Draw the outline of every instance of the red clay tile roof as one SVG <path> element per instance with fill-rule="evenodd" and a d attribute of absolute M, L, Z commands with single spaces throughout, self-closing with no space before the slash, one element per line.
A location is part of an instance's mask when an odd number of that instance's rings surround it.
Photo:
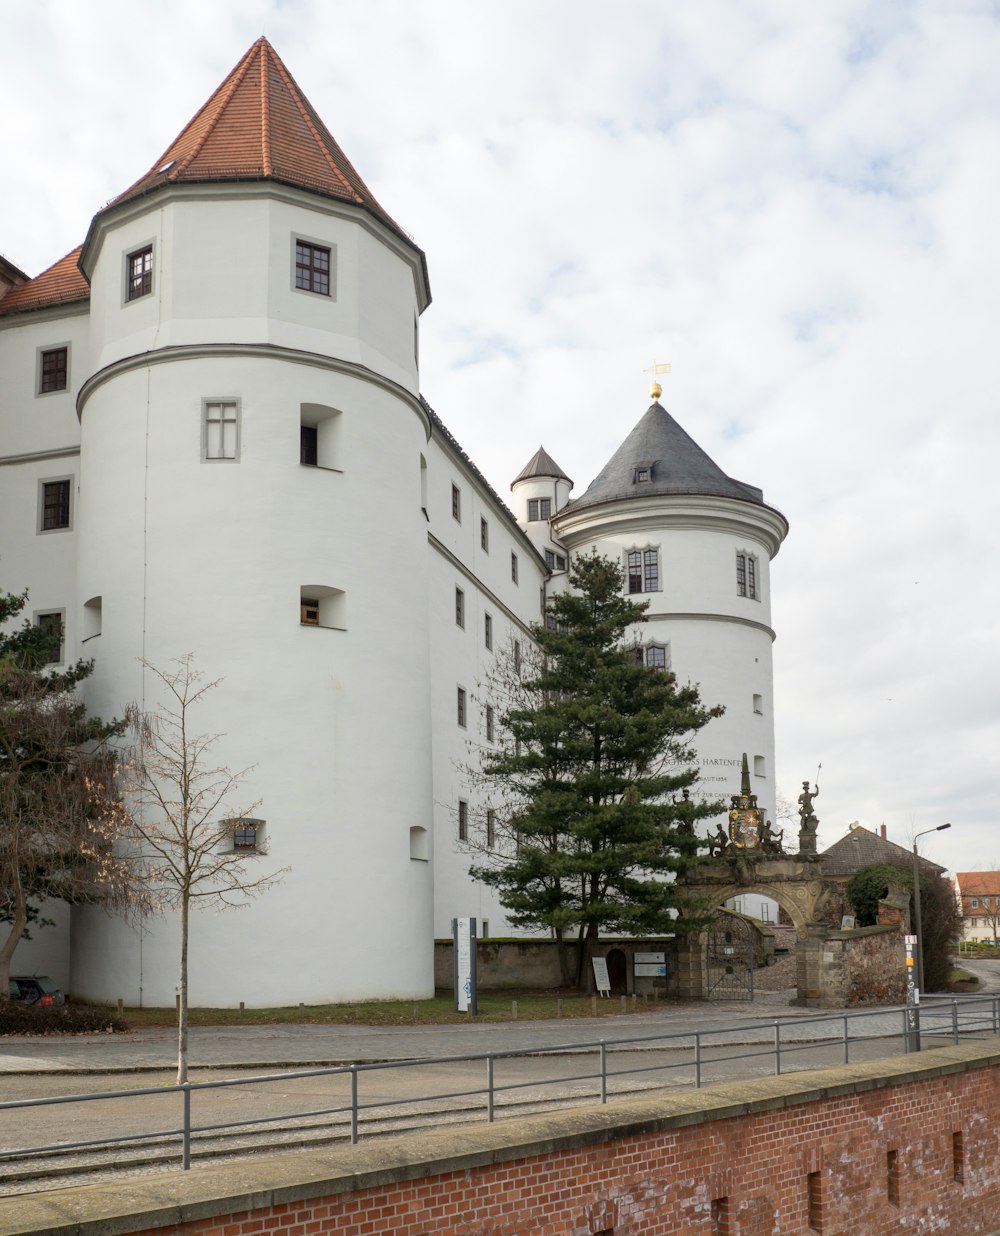
<path fill-rule="evenodd" d="M 0 302 L 0 315 L 32 310 L 90 299 L 90 287 L 77 265 L 81 250 L 79 246 L 35 278 L 9 291 Z"/>
<path fill-rule="evenodd" d="M 266 39 L 258 39 L 201 109 L 144 176 L 108 204 L 109 208 L 166 185 L 181 183 L 274 179 L 362 206 L 412 244 L 408 236 L 380 206 Z"/>
<path fill-rule="evenodd" d="M 991 895 L 1000 896 L 1000 871 L 992 870 L 980 871 L 956 872 L 955 879 L 964 895 L 971 896 Z"/>

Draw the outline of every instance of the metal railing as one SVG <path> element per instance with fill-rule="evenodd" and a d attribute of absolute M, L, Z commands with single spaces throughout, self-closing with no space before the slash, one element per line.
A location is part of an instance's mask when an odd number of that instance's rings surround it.
<path fill-rule="evenodd" d="M 707 1070 L 738 1060 L 742 1076 L 748 1076 L 747 1062 L 771 1057 L 774 1075 L 785 1073 L 797 1053 L 832 1049 L 838 1063 L 850 1064 L 852 1048 L 874 1042 L 897 1044 L 906 1052 L 920 1049 L 921 1041 L 959 1043 L 962 1035 L 1000 1035 L 1000 994 L 947 1000 L 930 998 L 916 1008 L 917 1037 L 913 1035 L 914 1006 L 755 1022 L 708 1030 L 648 1034 L 502 1051 L 312 1068 L 238 1078 L 0 1102 L 0 1112 L 174 1094 L 181 1098 L 181 1125 L 147 1132 L 0 1150 L 0 1161 L 8 1164 L 39 1157 L 179 1139 L 182 1168 L 190 1168 L 193 1139 L 287 1122 L 340 1117 L 351 1144 L 358 1143 L 363 1113 L 424 1105 L 428 1115 L 435 1115 L 428 1106 L 445 1100 L 473 1099 L 490 1123 L 496 1118 L 499 1097 L 534 1089 L 583 1083 L 590 1085 L 584 1100 L 597 1096 L 602 1104 L 609 1102 L 609 1082 L 637 1076 L 681 1074 L 680 1085 L 703 1086 Z M 349 1080 L 349 1101 L 330 1107 L 200 1125 L 192 1124 L 191 1100 L 194 1093 L 336 1076 Z M 484 1083 L 456 1090 L 439 1090 L 415 1097 L 360 1100 L 360 1080 L 381 1072 L 479 1062 L 485 1067 Z M 570 1073 L 502 1083 L 497 1081 L 496 1066 L 500 1061 L 537 1059 L 555 1055 L 579 1058 L 583 1067 Z M 543 1100 L 548 1106 L 581 1102 L 580 1091 Z M 608 1067 L 627 1052 L 636 1056 L 630 1067 Z M 659 1059 L 658 1054 L 675 1054 L 679 1058 Z"/>

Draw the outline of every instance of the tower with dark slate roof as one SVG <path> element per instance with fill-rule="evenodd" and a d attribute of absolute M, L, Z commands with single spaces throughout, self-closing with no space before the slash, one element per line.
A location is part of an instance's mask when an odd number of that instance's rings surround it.
<path fill-rule="evenodd" d="M 726 713 L 699 733 L 697 755 L 701 769 L 701 793 L 708 798 L 727 798 L 739 790 L 742 752 L 749 752 L 753 789 L 764 811 L 773 818 L 775 803 L 772 643 L 770 565 L 789 529 L 783 514 L 765 502 L 761 488 L 729 476 L 690 436 L 660 403 L 657 385 L 653 403 L 581 496 L 556 503 L 547 533 L 557 553 L 589 552 L 592 547 L 622 563 L 627 592 L 648 604 L 645 622 L 636 630 L 637 652 L 650 665 L 672 669 L 680 682 L 697 682 L 707 705 L 724 704 Z"/>

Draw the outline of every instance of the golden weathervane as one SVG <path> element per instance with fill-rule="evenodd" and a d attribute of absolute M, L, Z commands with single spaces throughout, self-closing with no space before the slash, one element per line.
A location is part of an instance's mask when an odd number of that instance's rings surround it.
<path fill-rule="evenodd" d="M 654 361 L 651 367 L 643 371 L 652 374 L 652 381 L 650 389 L 650 395 L 653 400 L 658 400 L 662 392 L 662 387 L 655 377 L 660 374 L 668 374 L 671 370 L 671 365 L 668 363 L 658 363 Z"/>

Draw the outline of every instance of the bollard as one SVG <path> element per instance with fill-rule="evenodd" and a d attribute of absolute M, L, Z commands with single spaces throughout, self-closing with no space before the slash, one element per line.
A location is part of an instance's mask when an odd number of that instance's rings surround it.
<path fill-rule="evenodd" d="M 117 1000 L 117 1015 L 120 1020 L 123 1016 L 124 1010 L 124 1004 L 123 1000 L 120 996 Z"/>
<path fill-rule="evenodd" d="M 597 1013 L 597 997 L 592 995 L 591 1000 L 591 1015 L 596 1017 Z"/>
<path fill-rule="evenodd" d="M 242 1014 L 245 1010 L 245 1005 L 244 1001 L 240 1001 L 239 1008 L 239 1009 Z"/>
<path fill-rule="evenodd" d="M 511 1014 L 512 1020 L 518 1020 L 518 1003 L 516 1000 L 512 1000 L 511 1005 Z"/>
<path fill-rule="evenodd" d="M 620 998 L 620 1010 L 622 1014 L 626 1013 L 626 996 L 622 995 Z"/>
<path fill-rule="evenodd" d="M 175 996 L 175 1010 L 179 1016 L 180 1010 L 180 995 L 178 992 Z"/>
<path fill-rule="evenodd" d="M 563 1015 L 563 1001 L 561 998 L 557 1000 L 557 1017 L 562 1019 Z"/>
<path fill-rule="evenodd" d="M 417 1002 L 413 1002 L 412 1017 L 414 1021 L 418 1020 L 419 1012 L 419 1007 Z"/>

